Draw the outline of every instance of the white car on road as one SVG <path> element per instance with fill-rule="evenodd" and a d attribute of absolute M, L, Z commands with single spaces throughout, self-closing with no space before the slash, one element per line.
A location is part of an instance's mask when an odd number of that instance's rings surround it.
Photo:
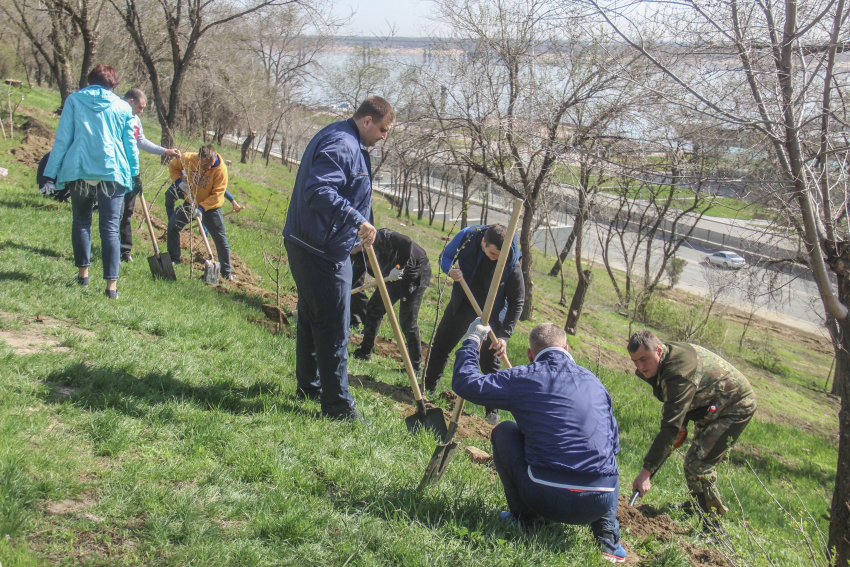
<path fill-rule="evenodd" d="M 705 256 L 704 261 L 709 264 L 734 269 L 739 269 L 746 266 L 746 260 L 735 252 L 727 251 L 721 251 Z"/>

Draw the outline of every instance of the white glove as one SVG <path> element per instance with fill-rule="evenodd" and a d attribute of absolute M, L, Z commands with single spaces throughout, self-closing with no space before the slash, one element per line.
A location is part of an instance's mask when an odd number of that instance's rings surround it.
<path fill-rule="evenodd" d="M 392 282 L 400 279 L 403 275 L 403 271 L 398 265 L 393 268 L 390 272 L 388 276 L 388 281 Z"/>
<path fill-rule="evenodd" d="M 198 221 L 202 221 L 202 212 L 199 207 L 198 209 L 196 206 L 192 212 L 192 218 L 193 218 Z"/>
<path fill-rule="evenodd" d="M 487 337 L 489 334 L 491 327 L 487 325 L 483 325 L 479 316 L 472 322 L 468 328 L 466 338 L 475 340 L 479 347 Z"/>
<path fill-rule="evenodd" d="M 189 189 L 188 184 L 184 181 L 182 180 L 177 183 L 178 188 L 185 194 L 188 194 Z"/>
<path fill-rule="evenodd" d="M 46 181 L 42 187 L 40 188 L 40 192 L 46 196 L 52 195 L 55 193 L 56 189 L 55 183 L 52 181 Z"/>

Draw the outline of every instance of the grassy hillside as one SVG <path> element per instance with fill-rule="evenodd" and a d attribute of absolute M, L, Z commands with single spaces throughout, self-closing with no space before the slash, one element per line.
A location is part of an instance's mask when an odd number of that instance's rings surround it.
<path fill-rule="evenodd" d="M 0 420 L 0 561 L 4 566 L 62 564 L 107 565 L 596 565 L 601 563 L 587 528 L 549 525 L 526 537 L 496 522 L 505 500 L 493 468 L 473 463 L 462 450 L 439 486 L 419 494 L 414 492 L 435 443 L 425 435 L 408 435 L 401 418 L 410 411 L 404 392 L 407 381 L 396 358 L 377 356 L 369 363 L 351 360 L 352 392 L 371 427 L 317 420 L 318 403 L 295 401 L 293 329 L 271 333 L 259 308 L 275 285 L 263 268 L 263 249 L 276 250 L 294 174 L 281 164 L 238 164 L 234 147 L 221 149 L 230 166 L 231 189 L 249 209 L 228 219 L 228 234 L 242 280 L 210 289 L 179 266 L 177 282 L 152 281 L 145 257 L 150 254 L 143 230 L 138 232 L 134 263 L 122 266 L 118 302 L 107 302 L 102 293 L 99 235 L 93 234 L 92 284 L 87 291 L 76 287 L 70 237 L 71 207 L 41 198 L 22 150 L 39 145 L 33 126 L 0 143 L 0 165 L 11 171 L 0 183 Z M 761 322 L 754 341 L 737 351 L 738 324 L 718 319 L 717 347 L 751 377 L 762 406 L 730 460 L 720 467 L 721 487 L 731 509 L 728 542 L 754 565 L 812 565 L 804 537 L 819 547 L 836 466 L 836 404 L 821 392 L 830 361 L 828 344 Z M 621 432 L 620 480 L 626 495 L 656 429 L 661 407 L 632 374 L 623 347 L 629 322 L 616 313 L 613 291 L 600 271 L 589 297 L 580 335 L 569 339 L 579 362 L 597 373 L 611 393 Z M 722 559 L 689 522 L 672 505 L 686 495 L 679 454 L 660 471 L 641 511 L 621 510 L 623 541 L 642 565 L 721 565 Z M 564 321 L 565 309 L 557 304 L 560 282 L 544 275 L 550 266 L 542 257 L 536 262 L 536 320 L 522 323 L 509 346 L 510 359 L 522 362 L 529 328 L 543 320 Z M 385 203 L 376 202 L 377 223 L 408 233 L 435 258 L 446 235 L 419 220 L 396 219 Z M 30 116 L 55 129 L 58 98 L 47 91 L 32 91 L 16 120 L 21 127 Z M 156 159 L 145 156 L 145 191 L 160 220 L 166 175 Z M 490 451 L 482 409 L 471 406 L 462 443 Z M 424 341 L 429 341 L 438 309 L 439 283 L 433 282 L 420 318 Z M 783 366 L 772 374 L 749 364 L 763 354 L 767 343 Z M 282 288 L 291 301 L 292 281 L 284 266 Z M 663 308 L 674 314 L 685 304 L 666 300 Z M 148 138 L 158 139 L 155 123 L 145 121 Z M 199 141 L 181 140 L 181 148 L 195 149 Z M 449 388 L 448 370 L 440 387 Z"/>

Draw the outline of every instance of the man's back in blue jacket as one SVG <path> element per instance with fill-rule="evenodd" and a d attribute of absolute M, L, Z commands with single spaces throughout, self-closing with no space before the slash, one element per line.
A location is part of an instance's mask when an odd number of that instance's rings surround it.
<path fill-rule="evenodd" d="M 320 257 L 338 264 L 346 261 L 357 239 L 358 227 L 368 219 L 371 206 L 371 164 L 368 152 L 362 145 L 357 125 L 353 119 L 331 123 L 321 130 L 309 143 L 302 157 L 293 190 L 283 234 L 285 239 Z"/>
<path fill-rule="evenodd" d="M 616 455 L 619 451 L 618 427 L 612 412 L 611 398 L 599 379 L 588 370 L 576 364 L 568 352 L 561 348 L 551 348 L 540 352 L 533 363 L 485 375 L 478 370 L 478 345 L 474 340 L 466 339 L 456 355 L 452 386 L 458 396 L 477 404 L 510 411 L 526 440 L 526 459 L 536 477 L 551 481 L 583 486 L 614 487 L 618 477 Z"/>

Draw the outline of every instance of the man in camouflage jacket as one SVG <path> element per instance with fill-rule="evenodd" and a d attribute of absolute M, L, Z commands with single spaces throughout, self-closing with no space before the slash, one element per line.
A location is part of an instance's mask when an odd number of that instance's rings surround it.
<path fill-rule="evenodd" d="M 693 499 L 703 513 L 707 514 L 713 509 L 719 516 L 729 511 L 723 504 L 716 482 L 716 467 L 746 427 L 756 410 L 756 399 L 749 381 L 726 360 L 702 347 L 686 343 L 662 343 L 650 330 L 636 332 L 629 340 L 627 348 L 636 367 L 636 375 L 652 386 L 654 396 L 663 403 L 661 428 L 644 459 L 643 468 L 634 481 L 632 488 L 642 496 L 651 488 L 650 477 L 663 463 L 681 429 L 686 429 L 688 421 L 694 422 L 695 429 L 690 448 L 685 458 L 684 469 L 687 483 Z"/>

